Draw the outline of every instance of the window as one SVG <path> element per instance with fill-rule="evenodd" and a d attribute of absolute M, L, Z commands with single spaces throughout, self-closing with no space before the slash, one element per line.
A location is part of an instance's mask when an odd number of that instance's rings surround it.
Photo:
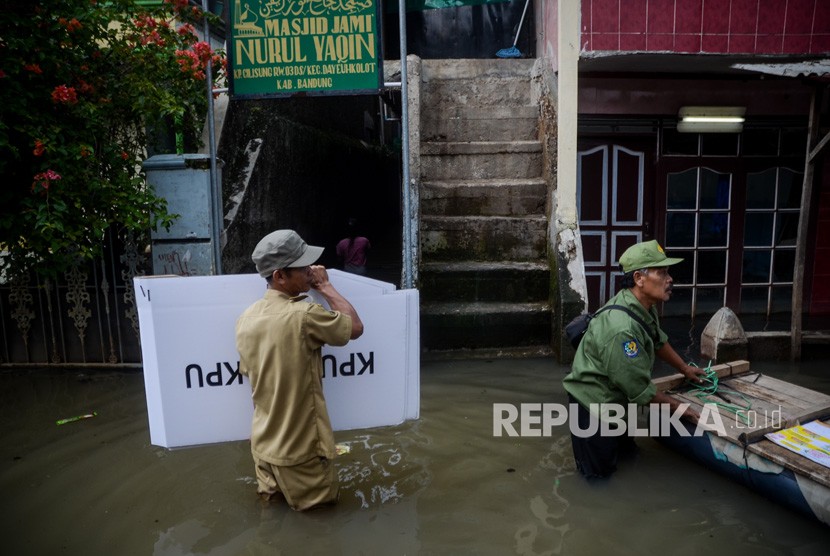
<path fill-rule="evenodd" d="M 671 269 L 676 292 L 671 303 L 664 305 L 664 314 L 680 314 L 713 313 L 724 305 L 727 278 L 728 248 L 730 233 L 730 211 L 732 176 L 726 173 L 719 173 L 704 167 L 698 167 L 667 175 L 666 233 L 665 246 L 672 256 L 684 257 L 684 261 Z"/>
<path fill-rule="evenodd" d="M 746 212 L 744 228 L 744 247 L 741 271 L 741 313 L 761 313 L 788 312 L 791 307 L 792 284 L 803 175 L 787 168 L 772 168 L 761 172 L 748 174 L 746 184 Z"/>

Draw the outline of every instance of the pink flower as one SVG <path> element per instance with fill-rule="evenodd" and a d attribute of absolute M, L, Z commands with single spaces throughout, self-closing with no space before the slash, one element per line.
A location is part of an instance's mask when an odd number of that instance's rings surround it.
<path fill-rule="evenodd" d="M 24 69 L 32 73 L 38 74 L 42 74 L 43 72 L 39 65 L 37 64 L 26 64 L 28 65 L 24 65 Z"/>
<path fill-rule="evenodd" d="M 46 171 L 35 175 L 33 184 L 32 185 L 32 191 L 35 192 L 40 188 L 42 193 L 48 192 L 51 183 L 60 180 L 61 176 L 54 171 L 50 169 Z"/>
<path fill-rule="evenodd" d="M 181 27 L 178 28 L 177 33 L 183 36 L 191 36 L 196 37 L 197 35 L 194 26 L 188 23 L 184 23 Z"/>
<path fill-rule="evenodd" d="M 75 18 L 68 20 L 62 16 L 58 21 L 60 25 L 64 26 L 67 30 L 67 31 L 71 33 L 79 29 L 83 26 L 79 20 Z"/>
<path fill-rule="evenodd" d="M 154 18 L 148 15 L 144 15 L 137 18 L 133 21 L 134 25 L 138 28 L 148 27 L 152 29 L 156 27 L 158 23 Z"/>
<path fill-rule="evenodd" d="M 192 47 L 193 51 L 203 63 L 207 63 L 207 62 L 211 57 L 213 53 L 212 49 L 208 43 L 204 41 L 196 42 Z"/>
<path fill-rule="evenodd" d="M 74 87 L 69 87 L 65 85 L 58 85 L 52 92 L 51 96 L 54 103 L 71 104 L 75 104 L 78 102 L 77 93 Z"/>
<path fill-rule="evenodd" d="M 149 33 L 145 34 L 141 37 L 140 43 L 143 45 L 151 44 L 155 44 L 159 46 L 164 46 L 165 42 L 157 31 L 154 30 Z"/>
<path fill-rule="evenodd" d="M 34 156 L 41 156 L 45 151 L 45 146 L 41 140 L 37 139 L 36 141 L 35 139 L 35 147 L 33 151 Z"/>

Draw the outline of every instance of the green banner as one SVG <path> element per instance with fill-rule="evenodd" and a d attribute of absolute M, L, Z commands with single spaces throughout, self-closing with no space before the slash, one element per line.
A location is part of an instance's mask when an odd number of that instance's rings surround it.
<path fill-rule="evenodd" d="M 428 10 L 432 9 L 453 8 L 486 4 L 492 4 L 509 2 L 511 0 L 405 0 L 406 10 L 407 12 Z M 387 12 L 399 12 L 399 2 L 396 0 L 386 0 L 385 4 Z"/>
<path fill-rule="evenodd" d="M 230 10 L 229 57 L 230 91 L 232 96 L 253 97 L 275 97 L 299 94 L 344 94 L 377 93 L 382 85 L 382 66 L 379 62 L 378 10 L 380 0 L 233 0 Z"/>

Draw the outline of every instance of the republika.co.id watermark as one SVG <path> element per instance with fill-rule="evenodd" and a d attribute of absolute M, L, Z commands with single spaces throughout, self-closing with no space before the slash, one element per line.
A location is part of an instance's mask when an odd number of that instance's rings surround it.
<path fill-rule="evenodd" d="M 652 404 L 653 411 L 649 413 L 647 427 L 638 422 L 637 411 L 639 406 L 635 404 L 589 404 L 590 418 L 587 427 L 580 426 L 578 415 L 578 404 L 572 403 L 567 405 L 556 403 L 525 403 L 518 405 L 507 403 L 493 403 L 493 436 L 551 437 L 553 428 L 567 425 L 574 436 L 585 438 L 599 433 L 603 436 L 666 437 L 674 433 L 680 436 L 701 436 L 707 431 L 726 437 L 726 429 L 716 404 L 704 404 L 700 412 L 700 418 L 692 433 L 680 419 L 691 404 L 682 403 L 674 410 L 667 404 Z M 736 422 L 738 428 L 754 428 L 759 425 L 780 424 L 782 418 L 780 409 L 760 416 L 755 412 Z M 761 416 L 765 422 L 760 422 Z"/>

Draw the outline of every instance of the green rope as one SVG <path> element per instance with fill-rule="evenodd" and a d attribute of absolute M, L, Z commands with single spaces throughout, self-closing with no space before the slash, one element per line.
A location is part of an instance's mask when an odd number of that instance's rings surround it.
<path fill-rule="evenodd" d="M 737 413 L 740 411 L 745 411 L 750 409 L 752 405 L 750 399 L 741 393 L 722 387 L 719 383 L 719 378 L 714 370 L 711 369 L 711 360 L 708 365 L 704 370 L 704 375 L 700 376 L 701 382 L 697 383 L 689 382 L 693 389 L 698 391 L 694 395 L 699 399 L 702 404 L 710 403 L 715 405 L 720 408 L 733 413 L 744 422 L 745 425 L 750 425 L 750 417 L 745 413 Z M 716 401 L 711 396 L 727 394 L 740 397 L 746 405 L 742 406 L 735 403 Z M 694 363 L 690 363 L 690 365 L 697 367 Z"/>

